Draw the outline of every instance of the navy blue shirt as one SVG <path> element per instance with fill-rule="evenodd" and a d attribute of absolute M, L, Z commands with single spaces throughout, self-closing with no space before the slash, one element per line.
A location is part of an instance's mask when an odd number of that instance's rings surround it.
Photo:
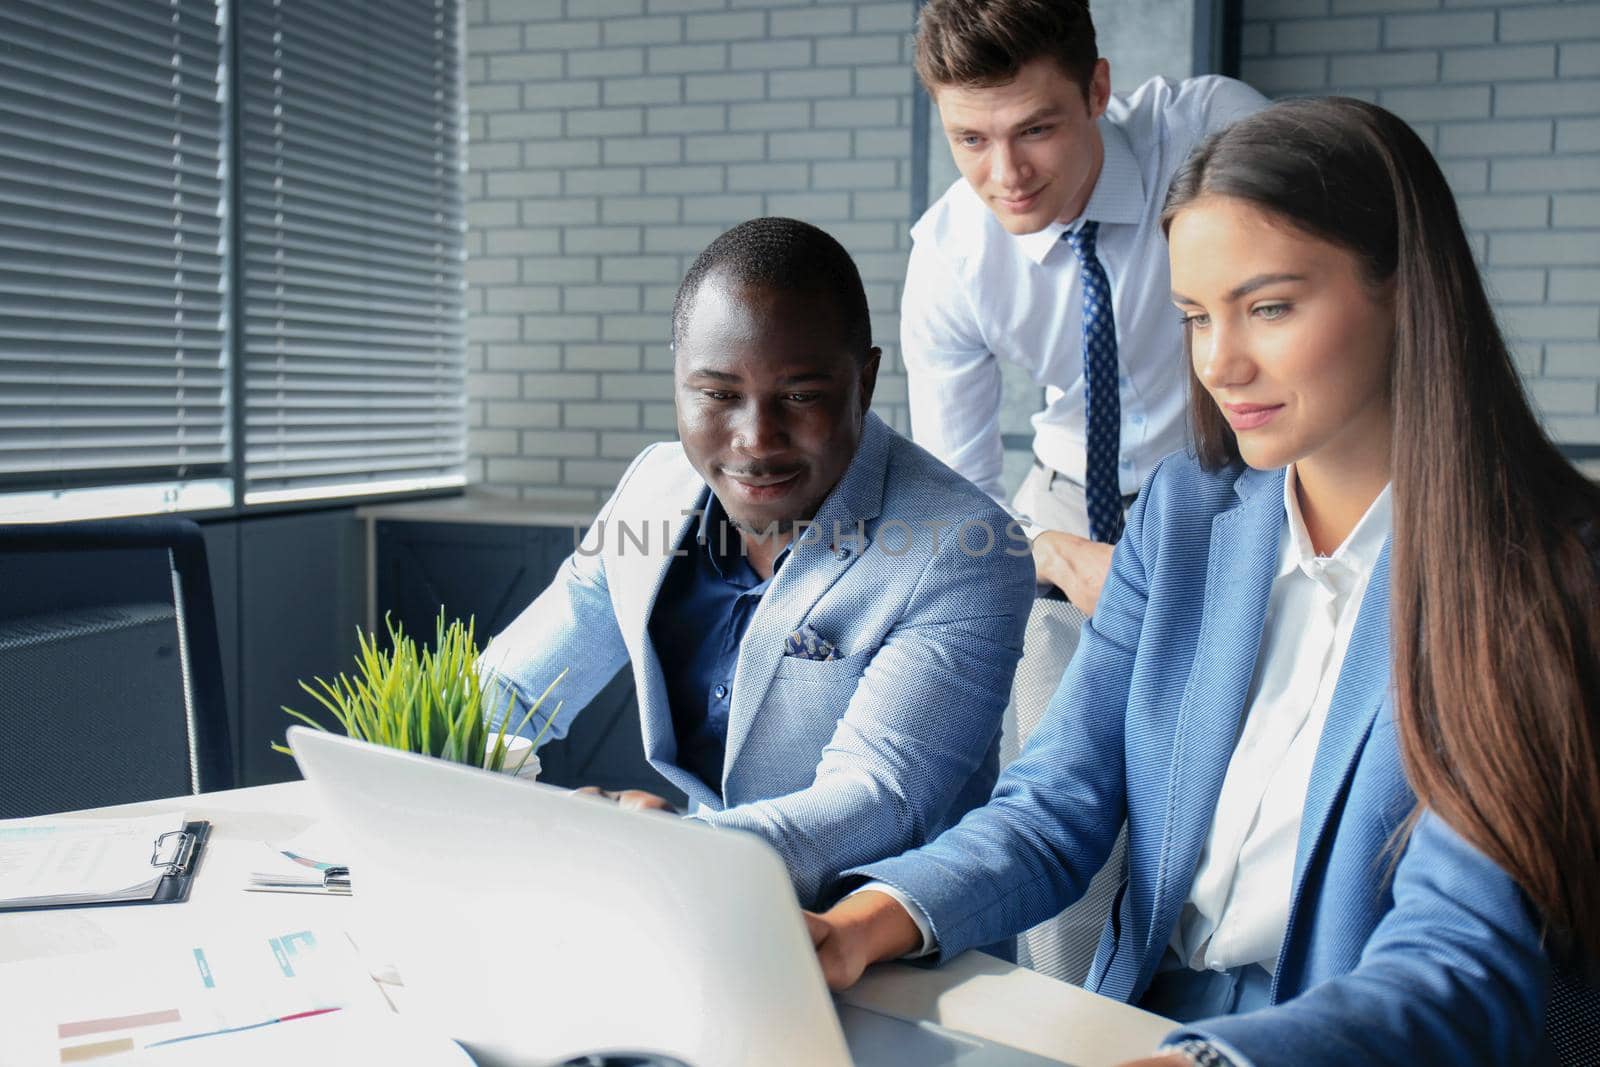
<path fill-rule="evenodd" d="M 772 579 L 761 580 L 743 553 L 743 540 L 708 487 L 696 507 L 703 512 L 698 526 L 691 526 L 680 546 L 687 553 L 671 561 L 650 619 L 649 634 L 661 664 L 677 742 L 677 764 L 695 774 L 720 796 L 733 682 L 741 641 L 752 617 Z M 786 546 L 774 561 L 774 577 L 790 551 Z"/>

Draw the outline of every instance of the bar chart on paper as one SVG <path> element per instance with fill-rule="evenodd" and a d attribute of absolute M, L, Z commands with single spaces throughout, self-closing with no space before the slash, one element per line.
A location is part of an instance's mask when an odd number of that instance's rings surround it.
<path fill-rule="evenodd" d="M 0 1003 L 22 1001 L 14 993 L 26 987 L 35 999 L 44 986 L 50 1003 L 68 1006 L 56 1018 L 6 1019 L 7 1040 L 0 1049 L 0 1064 L 112 1064 L 177 1062 L 209 1050 L 212 1062 L 228 1062 L 246 1036 L 269 1028 L 305 1026 L 338 1012 L 389 1013 L 388 1006 L 345 934 L 336 930 L 298 930 L 209 940 L 203 945 L 150 945 L 8 964 L 0 968 Z"/>

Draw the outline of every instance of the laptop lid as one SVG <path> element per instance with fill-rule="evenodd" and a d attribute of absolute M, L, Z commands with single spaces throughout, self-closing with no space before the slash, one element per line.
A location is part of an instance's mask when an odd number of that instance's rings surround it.
<path fill-rule="evenodd" d="M 777 855 L 759 838 L 657 813 L 634 812 L 555 788 L 294 726 L 289 745 L 330 820 L 348 836 L 358 914 L 394 954 L 407 990 L 404 1007 L 460 1040 L 481 1064 L 539 1064 L 594 1050 L 650 1051 L 675 1056 L 694 1066 L 848 1067 L 851 1062 L 787 874 Z"/>

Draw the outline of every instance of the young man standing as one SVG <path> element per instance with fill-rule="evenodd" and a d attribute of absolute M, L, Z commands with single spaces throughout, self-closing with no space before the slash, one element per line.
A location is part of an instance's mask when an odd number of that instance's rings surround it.
<path fill-rule="evenodd" d="M 920 15 L 916 39 L 916 70 L 935 103 L 961 178 L 916 223 L 902 306 L 901 343 L 908 375 L 914 439 L 996 498 L 1001 500 L 1000 359 L 1022 366 L 1045 391 L 1046 408 L 1033 417 L 1035 465 L 1014 499 L 1014 510 L 1029 526 L 1039 580 L 1059 586 L 1083 611 L 1092 612 L 1121 528 L 1124 508 L 1158 458 L 1184 445 L 1185 357 L 1179 318 L 1171 309 L 1167 255 L 1158 220 L 1171 175 L 1203 137 L 1264 106 L 1265 98 L 1241 83 L 1212 75 L 1177 83 L 1155 78 L 1125 97 L 1111 95 L 1109 64 L 1098 56 L 1088 0 L 931 0 Z"/>

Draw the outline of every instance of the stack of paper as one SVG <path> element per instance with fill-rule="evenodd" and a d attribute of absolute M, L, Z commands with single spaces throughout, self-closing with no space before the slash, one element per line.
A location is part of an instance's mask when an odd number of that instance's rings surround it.
<path fill-rule="evenodd" d="M 350 868 L 333 859 L 345 851 L 344 844 L 321 827 L 314 827 L 295 838 L 274 844 L 263 842 L 254 850 L 251 860 L 252 868 L 245 890 L 255 892 L 279 892 L 330 895 L 350 895 L 352 888 Z"/>

